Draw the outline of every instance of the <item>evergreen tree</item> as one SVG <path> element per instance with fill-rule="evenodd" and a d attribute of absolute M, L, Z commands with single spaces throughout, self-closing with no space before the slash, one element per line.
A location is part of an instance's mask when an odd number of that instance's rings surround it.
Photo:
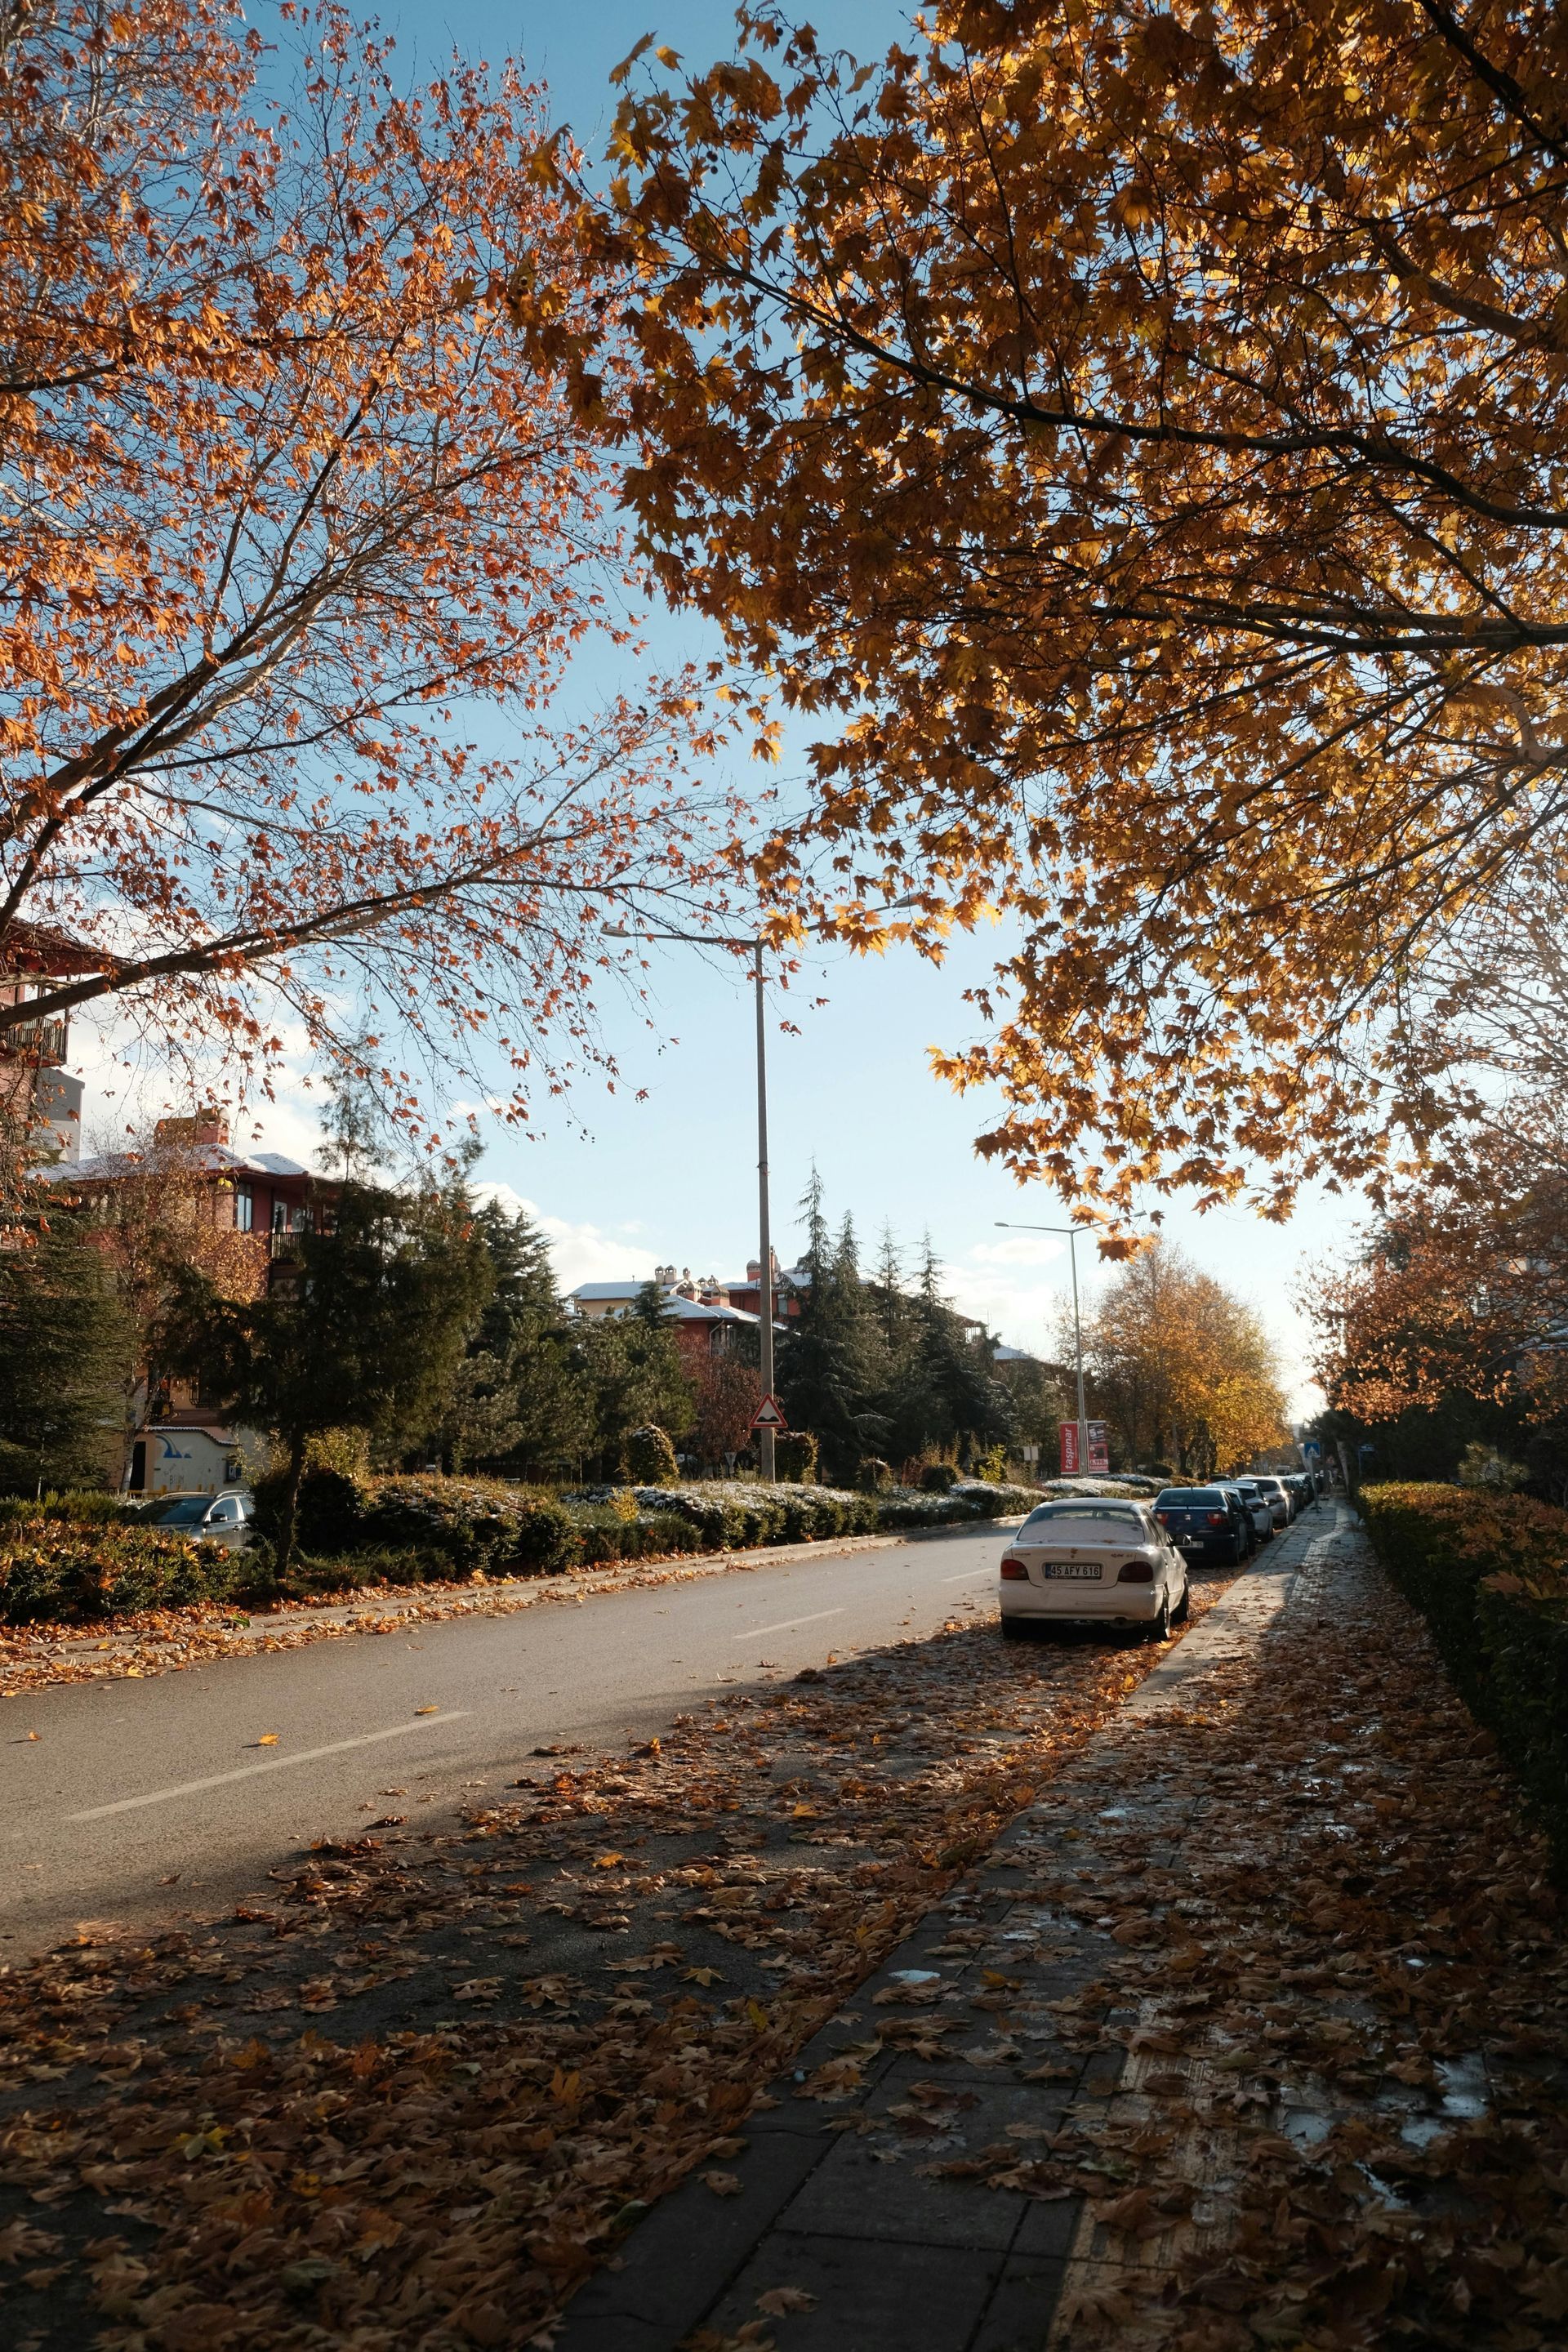
<path fill-rule="evenodd" d="M 995 1374 L 988 1334 L 970 1329 L 942 1292 L 939 1266 L 929 1234 L 924 1240 L 916 1290 L 903 1301 L 907 1317 L 893 1365 L 888 1409 L 895 1449 L 906 1457 L 935 1450 L 969 1463 L 1010 1434 L 1011 1414 L 1006 1390 Z"/>
<path fill-rule="evenodd" d="M 82 1220 L 49 1199 L 45 1211 L 25 1188 L 6 1218 L 6 1245 L 0 1253 L 0 1486 L 16 1492 L 101 1482 L 117 1450 L 120 1395 L 130 1374 L 133 1349 L 132 1329 L 115 1297 L 110 1267 L 103 1251 L 93 1244 Z"/>
<path fill-rule="evenodd" d="M 784 1340 L 779 1360 L 780 1397 L 792 1428 L 808 1431 L 816 1436 L 824 1476 L 831 1483 L 852 1482 L 862 1456 L 879 1451 L 886 1437 L 886 1424 L 875 1401 L 875 1323 L 859 1274 L 853 1224 L 847 1217 L 836 1244 L 826 1222 L 821 1178 L 815 1168 L 802 1202 L 807 1240 L 802 1261 L 809 1277 L 799 1314 Z"/>
<path fill-rule="evenodd" d="M 489 1267 L 465 1187 L 426 1188 L 412 1195 L 353 1181 L 341 1188 L 331 1228 L 300 1233 L 296 1272 L 253 1301 L 227 1298 L 195 1267 L 180 1268 L 158 1337 L 158 1360 L 177 1375 L 200 1379 L 204 1391 L 240 1421 L 274 1432 L 285 1450 L 287 1468 L 280 1514 L 278 1565 L 287 1568 L 296 1546 L 298 1493 L 310 1439 L 331 1427 L 364 1429 L 382 1454 L 395 1459 L 429 1434 L 448 1402 L 456 1370 L 489 1293 Z"/>
<path fill-rule="evenodd" d="M 684 1370 L 679 1341 L 665 1312 L 663 1294 L 651 1280 L 643 1286 L 628 1315 L 594 1321 L 582 1327 L 578 1343 L 593 1389 L 594 1451 L 601 1475 L 614 1480 L 626 1475 L 626 1445 L 632 1430 L 652 1423 L 663 1428 L 674 1440 L 687 1433 L 697 1417 L 694 1386 Z"/>
<path fill-rule="evenodd" d="M 511 1212 L 493 1199 L 476 1212 L 476 1227 L 488 1256 L 493 1286 L 457 1380 L 453 1459 L 535 1479 L 574 1475 L 581 1461 L 595 1450 L 594 1384 L 559 1297 L 546 1238 L 522 1209 Z"/>

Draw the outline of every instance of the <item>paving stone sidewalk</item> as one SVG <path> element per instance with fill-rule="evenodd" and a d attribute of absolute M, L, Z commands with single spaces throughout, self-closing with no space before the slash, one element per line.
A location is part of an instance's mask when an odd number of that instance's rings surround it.
<path fill-rule="evenodd" d="M 1119 1717 L 1008 1829 L 986 1862 L 960 1884 L 810 2043 L 742 2126 L 746 2145 L 664 2198 L 569 2307 L 554 2352 L 673 2352 L 689 2341 L 719 2347 L 767 2315 L 781 2352 L 1046 2352 L 1063 2310 L 1100 2263 L 1087 2198 L 1054 2188 L 1026 2168 L 1064 2126 L 1126 2093 L 1130 2062 L 1119 2049 L 1080 2054 L 1070 2005 L 1125 1948 L 1093 1926 L 1009 1892 L 1008 1874 L 1043 1838 L 1057 1838 L 1069 1784 L 1075 1809 L 1102 1797 L 1107 1819 L 1125 1813 L 1128 1796 L 1118 1777 L 1120 1725 L 1193 1704 L 1205 1675 L 1253 1654 L 1308 1569 L 1354 1541 L 1351 1513 L 1327 1502 L 1278 1538 L 1145 1680 Z M 996 2148 L 1016 2147 L 1020 2187 L 997 2186 Z M 973 2178 L 931 2172 L 973 2157 Z M 1172 1818 L 1167 1833 L 1178 1844 L 1187 1823 Z"/>

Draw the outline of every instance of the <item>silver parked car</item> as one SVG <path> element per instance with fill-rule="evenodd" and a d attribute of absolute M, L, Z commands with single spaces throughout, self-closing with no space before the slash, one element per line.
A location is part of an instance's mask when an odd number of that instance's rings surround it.
<path fill-rule="evenodd" d="M 152 1517 L 152 1526 L 195 1541 L 215 1543 L 232 1550 L 246 1549 L 252 1538 L 255 1506 L 252 1496 L 243 1489 L 224 1489 L 216 1495 L 184 1495 L 172 1498 L 167 1507 Z"/>
<path fill-rule="evenodd" d="M 1269 1511 L 1273 1529 L 1282 1529 L 1289 1525 L 1293 1513 L 1289 1496 L 1279 1478 L 1268 1475 L 1258 1475 L 1237 1481 L 1243 1489 L 1254 1491 L 1262 1497 Z"/>
<path fill-rule="evenodd" d="M 1013 1640 L 1069 1620 L 1120 1622 L 1157 1640 L 1168 1638 L 1172 1625 L 1185 1622 L 1190 1605 L 1185 1560 L 1146 1502 L 1086 1496 L 1051 1501 L 1037 1508 L 1008 1540 L 1000 1567 L 999 1596 L 1002 1634 Z"/>
<path fill-rule="evenodd" d="M 1275 1524 L 1271 1506 L 1253 1480 L 1218 1480 L 1215 1482 L 1235 1495 L 1251 1520 L 1255 1548 L 1268 1540 L 1273 1532 Z"/>

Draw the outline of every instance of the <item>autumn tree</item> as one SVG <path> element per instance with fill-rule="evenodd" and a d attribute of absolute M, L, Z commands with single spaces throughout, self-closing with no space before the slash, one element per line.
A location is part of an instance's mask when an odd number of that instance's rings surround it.
<path fill-rule="evenodd" d="M 719 1465 L 749 1449 L 753 1444 L 752 1424 L 762 1393 L 757 1368 L 737 1352 L 727 1350 L 710 1359 L 696 1378 L 696 1414 L 691 1441 L 700 1461 Z"/>
<path fill-rule="evenodd" d="M 168 1369 L 158 1361 L 157 1331 L 183 1270 L 191 1269 L 225 1299 L 252 1302 L 264 1293 L 268 1283 L 268 1245 L 266 1234 L 238 1230 L 235 1216 L 235 1184 L 219 1151 L 190 1131 L 206 1123 L 194 1117 L 165 1120 L 123 1138 L 121 1149 L 89 1159 L 83 1173 L 64 1161 L 48 1172 L 54 1217 L 94 1251 L 111 1296 L 123 1344 L 119 1354 L 116 1408 L 121 1468 L 128 1459 L 134 1435 Z"/>
<path fill-rule="evenodd" d="M 1320 1338 L 1315 1370 L 1330 1405 L 1329 1433 L 1373 1446 L 1379 1469 L 1391 1475 L 1452 1476 L 1468 1445 L 1500 1446 L 1526 1461 L 1537 1486 L 1556 1500 L 1568 1494 L 1568 1378 L 1563 1342 L 1568 1328 L 1568 1142 L 1557 1105 L 1549 1100 L 1512 1105 L 1436 1176 L 1411 1186 L 1368 1228 L 1350 1262 L 1326 1279 L 1314 1303 Z"/>
<path fill-rule="evenodd" d="M 1476 1030 L 1489 1011 L 1500 910 L 1525 946 L 1560 952 L 1531 915 L 1532 877 L 1562 895 L 1568 675 L 1568 17 L 1535 0 L 942 0 L 875 65 L 858 66 L 767 5 L 742 10 L 740 55 L 688 78 L 671 51 L 633 71 L 614 130 L 612 195 L 589 211 L 605 257 L 639 287 L 628 494 L 665 591 L 720 623 L 733 659 L 766 668 L 816 736 L 805 803 L 759 859 L 787 916 L 866 940 L 904 932 L 934 954 L 947 928 L 1005 909 L 1020 942 L 979 1001 L 992 1034 L 938 1064 L 957 1086 L 999 1085 L 1005 1110 L 980 1148 L 1120 1215 L 1149 1182 L 1286 1203 L 1303 1171 L 1373 1181 L 1477 1107 Z"/>
<path fill-rule="evenodd" d="M 1084 1329 L 1085 1354 L 1098 1407 L 1112 1426 L 1121 1453 L 1131 1465 L 1159 1460 L 1199 1476 L 1234 1470 L 1288 1437 L 1276 1359 L 1258 1317 L 1219 1282 L 1197 1269 L 1173 1244 L 1162 1241 L 1134 1255 L 1109 1282 Z"/>
<path fill-rule="evenodd" d="M 477 1067 L 513 1117 L 593 1039 L 590 997 L 606 900 L 701 919 L 713 897 L 717 833 L 682 779 L 710 739 L 689 679 L 650 673 L 629 617 L 638 583 L 620 548 L 600 394 L 628 364 L 616 316 L 543 171 L 542 98 L 515 70 L 459 68 L 413 90 L 394 80 L 390 51 L 335 5 L 280 12 L 263 85 L 261 37 L 218 0 L 154 0 L 119 14 L 68 0 L 0 15 L 0 956 L 16 924 L 52 925 L 87 950 L 88 969 L 24 1006 L 0 1006 L 0 1029 L 94 1006 L 139 1024 L 168 1054 L 225 1049 L 230 1080 L 264 1076 L 286 1019 L 370 1077 L 409 1120 L 433 1067 Z M 593 639 L 617 652 L 626 688 L 597 708 L 562 690 L 569 657 Z"/>

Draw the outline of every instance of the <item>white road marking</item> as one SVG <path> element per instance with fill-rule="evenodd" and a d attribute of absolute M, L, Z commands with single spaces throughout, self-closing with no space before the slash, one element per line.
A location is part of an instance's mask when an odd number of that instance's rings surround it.
<path fill-rule="evenodd" d="M 432 1728 L 467 1717 L 471 1710 L 456 1710 L 274 1759 L 150 1793 L 119 1801 L 67 1816 L 68 1822 L 87 1822 L 205 1791 L 213 1788 L 413 1732 Z"/>
<path fill-rule="evenodd" d="M 835 1617 L 845 1612 L 844 1608 L 840 1607 L 786 1621 L 783 1621 L 732 1635 L 733 1640 L 749 1640 L 759 1639 L 774 1632 L 785 1630 Z"/>
<path fill-rule="evenodd" d="M 967 1570 L 938 1581 L 944 1586 L 961 1581 L 978 1580 L 983 1578 L 987 1579 L 994 1579 L 998 1572 L 993 1569 L 984 1569 L 976 1570 Z"/>

